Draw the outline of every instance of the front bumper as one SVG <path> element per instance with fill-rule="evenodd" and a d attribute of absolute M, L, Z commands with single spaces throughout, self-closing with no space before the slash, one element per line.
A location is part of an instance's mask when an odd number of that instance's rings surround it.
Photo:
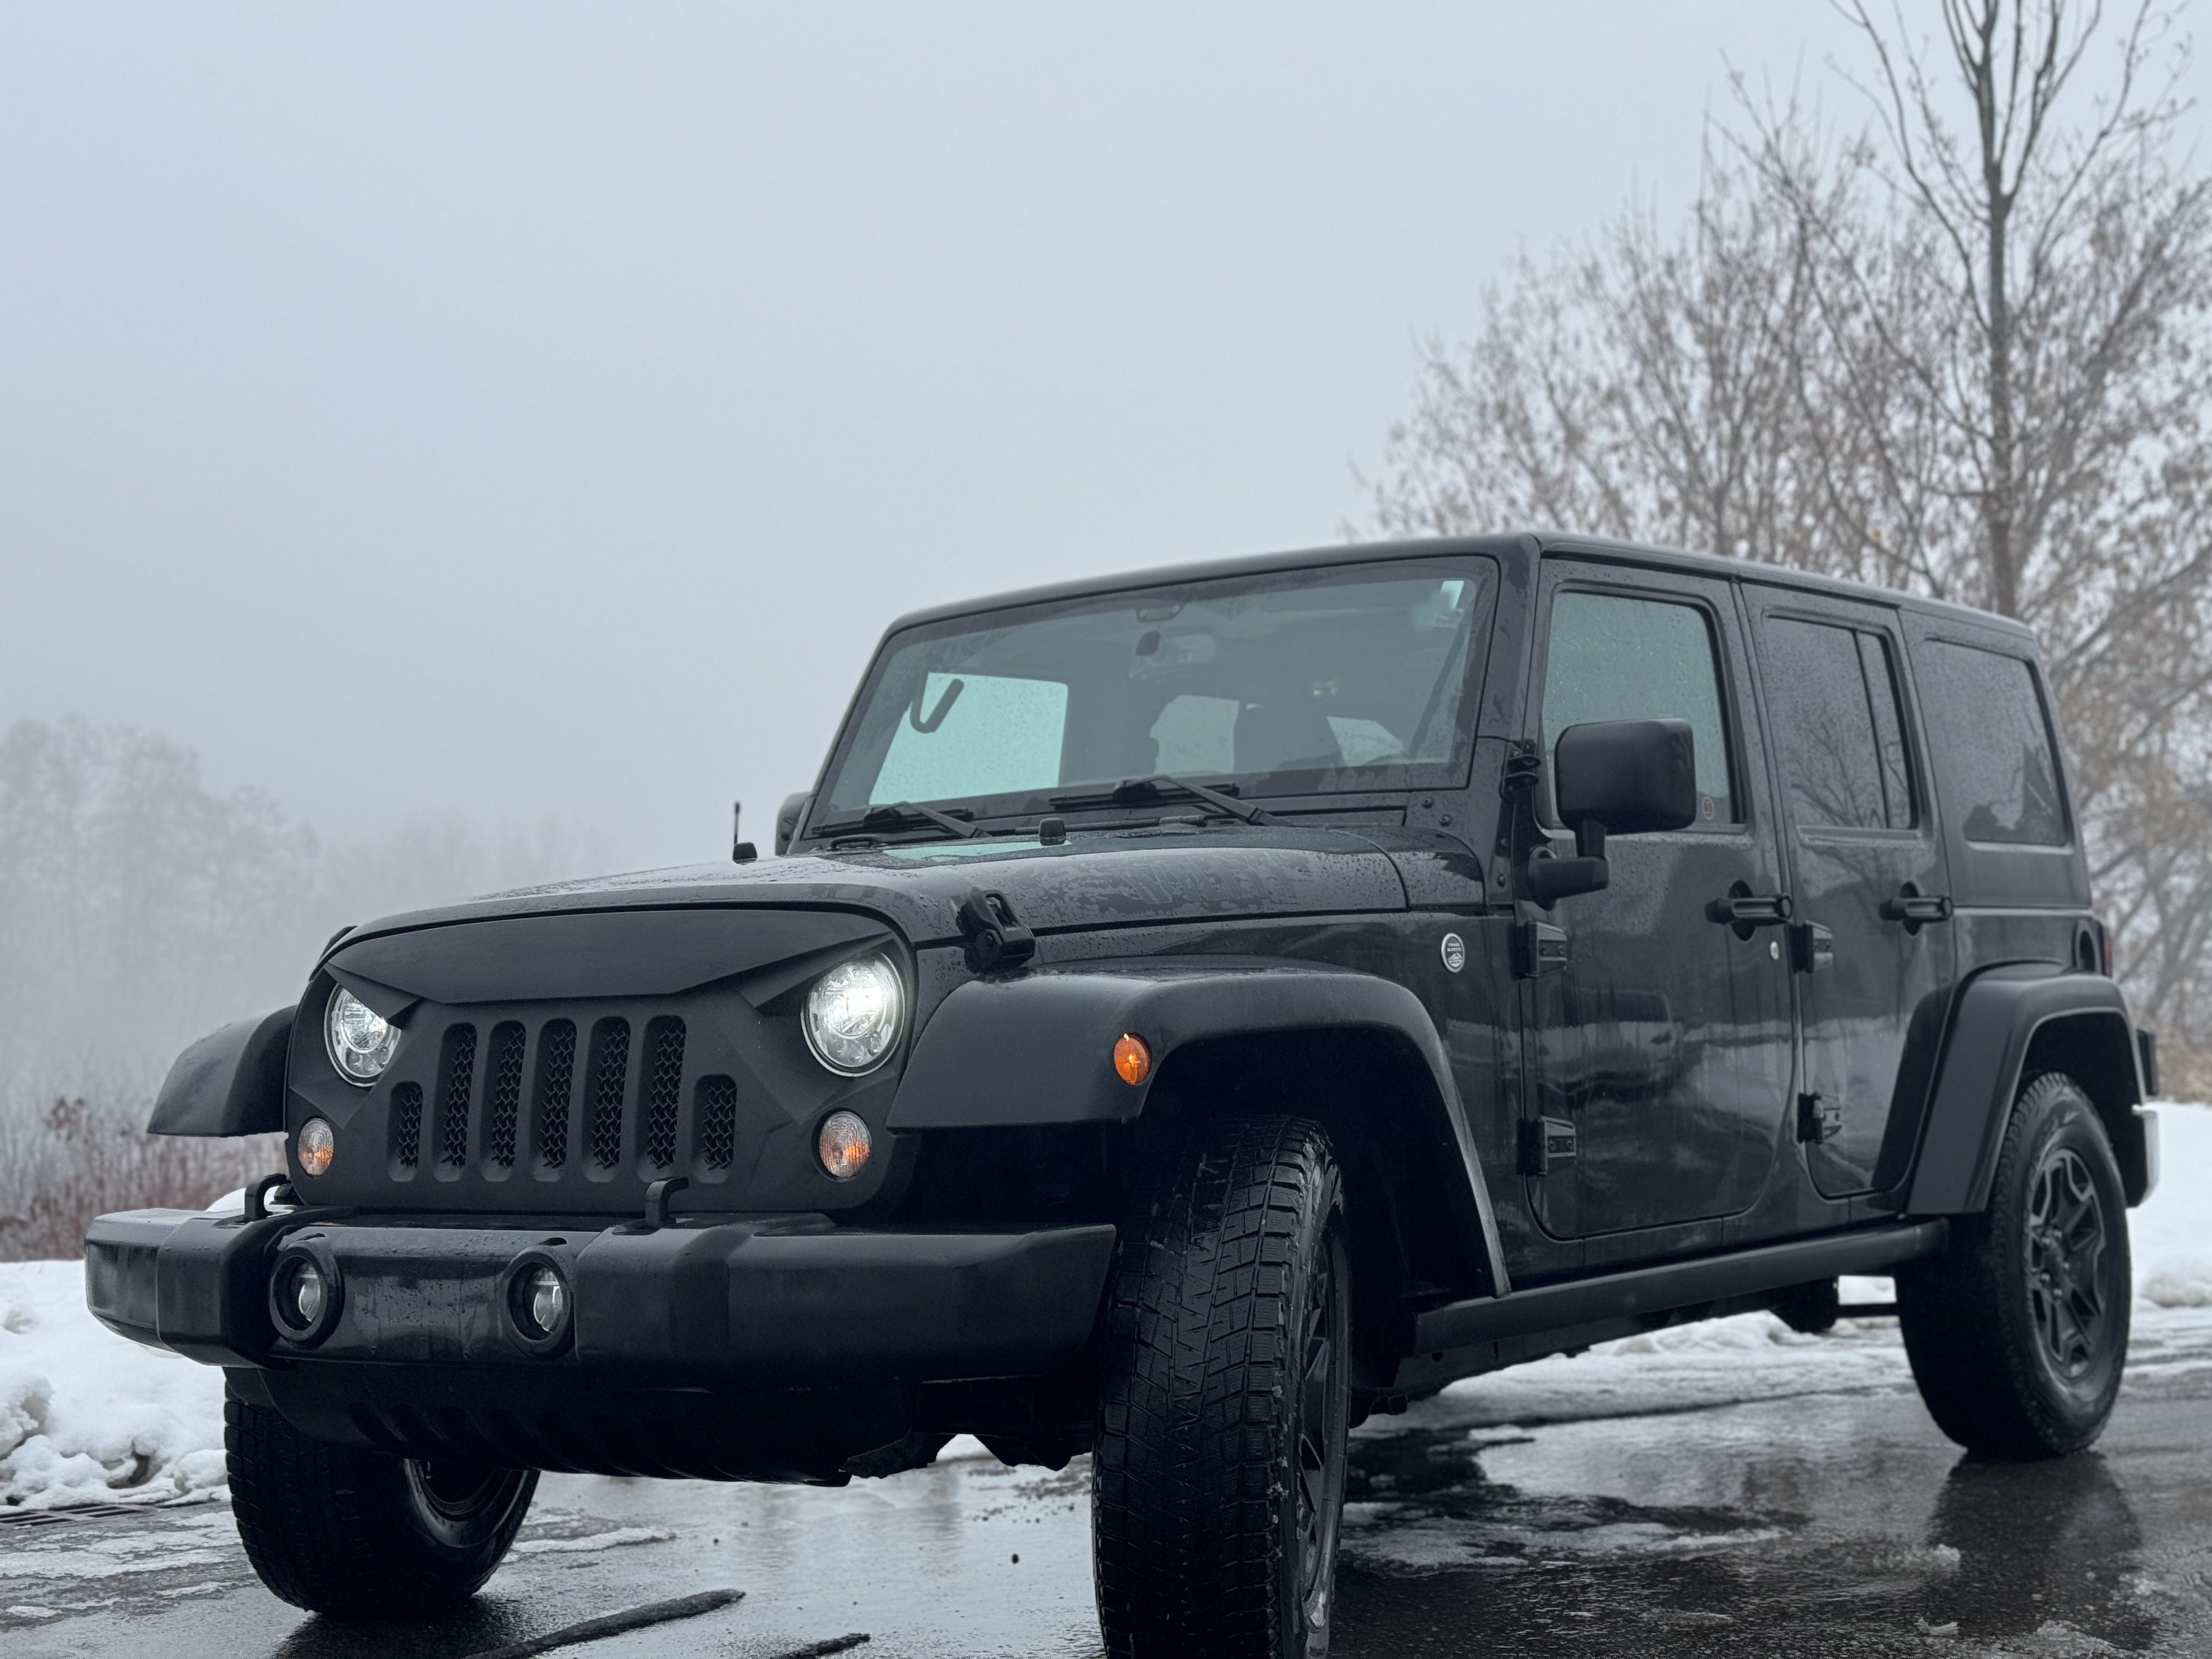
<path fill-rule="evenodd" d="M 819 1214 L 580 1229 L 562 1223 L 483 1226 L 480 1218 L 395 1218 L 301 1212 L 257 1219 L 155 1209 L 99 1217 L 87 1236 L 87 1297 L 93 1313 L 118 1334 L 210 1364 L 286 1373 L 369 1367 L 442 1368 L 663 1389 L 786 1388 L 872 1377 L 908 1383 L 1049 1375 L 1073 1362 L 1091 1337 L 1115 1237 L 1110 1224 L 929 1231 L 840 1228 Z M 270 1312 L 270 1277 L 279 1251 L 307 1249 L 336 1268 L 337 1312 L 310 1341 L 283 1331 Z M 509 1312 L 508 1277 L 523 1256 L 555 1261 L 568 1281 L 573 1313 L 563 1340 L 532 1343 Z"/>

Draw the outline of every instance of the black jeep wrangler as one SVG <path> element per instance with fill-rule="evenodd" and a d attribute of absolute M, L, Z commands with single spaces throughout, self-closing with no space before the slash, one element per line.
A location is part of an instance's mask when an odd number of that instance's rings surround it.
<path fill-rule="evenodd" d="M 113 1330 L 226 1368 L 231 1490 L 247 1552 L 276 1595 L 337 1614 L 468 1595 L 495 1569 L 544 1469 L 830 1484 L 919 1468 L 961 1432 L 1016 1464 L 1091 1458 L 1098 1609 L 1111 1653 L 1317 1656 L 1326 1648 L 1348 1428 L 1462 1377 L 1674 1322 L 1766 1307 L 1808 1329 L 1835 1318 L 1838 1274 L 1892 1274 L 1911 1369 L 1941 1428 L 1985 1455 L 2043 1458 L 2089 1444 L 2119 1388 L 2131 1299 L 2125 1213 L 2156 1178 L 2151 1049 L 2113 983 L 2032 636 L 1993 617 L 1741 562 L 1531 536 L 1329 550 L 1073 584 L 908 617 L 884 639 L 813 790 L 784 804 L 776 858 L 564 884 L 384 920 L 332 941 L 297 1005 L 210 1036 L 178 1060 L 151 1126 L 172 1134 L 285 1133 L 288 1163 L 232 1215 L 146 1211 L 100 1218 L 87 1239 L 90 1304 Z"/>

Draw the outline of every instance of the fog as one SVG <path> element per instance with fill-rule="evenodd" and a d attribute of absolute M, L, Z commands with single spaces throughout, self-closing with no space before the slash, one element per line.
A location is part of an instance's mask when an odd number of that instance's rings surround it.
<path fill-rule="evenodd" d="M 145 1048 L 292 986 L 329 926 L 457 887 L 722 854 L 733 795 L 763 832 L 779 798 L 807 784 L 872 641 L 900 611 L 941 599 L 1094 572 L 1337 539 L 1364 512 L 1357 477 L 1405 405 L 1419 336 L 1465 332 L 1505 260 L 1585 231 L 1634 191 L 1662 210 L 1686 197 L 1731 62 L 1757 77 L 1818 80 L 1846 28 L 1826 6 L 1618 1 L 1576 6 L 579 6 L 14 5 L 0 11 L 0 731 L 139 728 L 204 765 L 179 803 L 258 791 L 270 862 L 210 888 L 156 823 L 114 857 L 112 978 L 138 922 L 179 905 L 253 926 L 219 974 L 187 927 L 160 981 L 125 988 L 155 1012 Z M 109 1004 L 45 978 L 19 894 L 6 974 L 69 1009 L 12 1029 L 99 1046 Z"/>

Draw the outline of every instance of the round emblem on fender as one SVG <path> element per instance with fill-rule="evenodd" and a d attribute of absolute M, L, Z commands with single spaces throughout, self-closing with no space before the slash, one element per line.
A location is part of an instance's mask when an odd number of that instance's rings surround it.
<path fill-rule="evenodd" d="M 1448 933 L 1441 940 L 1441 951 L 1443 962 L 1448 971 L 1456 974 L 1462 971 L 1466 963 L 1467 953 L 1463 939 L 1455 933 Z"/>

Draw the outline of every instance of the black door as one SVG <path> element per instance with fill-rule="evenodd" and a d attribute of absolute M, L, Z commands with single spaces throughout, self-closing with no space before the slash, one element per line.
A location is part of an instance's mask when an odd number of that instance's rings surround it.
<path fill-rule="evenodd" d="M 1951 975 L 1953 951 L 1942 849 L 1929 813 L 1900 691 L 1901 641 L 1894 614 L 1883 608 L 1749 586 L 1766 716 L 1780 780 L 1792 893 L 1806 947 L 1800 951 L 1803 1066 L 1798 1131 L 1817 1189 L 1831 1198 L 1869 1191 L 1876 1186 L 1905 1031 L 1917 1007 Z"/>
<path fill-rule="evenodd" d="M 1551 921 L 1566 933 L 1567 965 L 1530 981 L 1531 1157 L 1526 1167 L 1534 1213 L 1554 1237 L 1591 1236 L 1738 1214 L 1754 1204 L 1774 1171 L 1784 1138 L 1794 1058 L 1791 988 L 1779 922 L 1780 860 L 1755 726 L 1741 717 L 1749 679 L 1734 592 L 1727 581 L 1563 562 L 1547 563 L 1532 721 L 1543 747 L 1539 816 L 1557 823 L 1547 797 L 1556 740 L 1566 727 L 1595 720 L 1683 718 L 1694 731 L 1700 820 L 1686 830 L 1612 838 L 1608 888 L 1560 901 Z M 1557 851 L 1571 854 L 1571 839 L 1559 829 Z M 1738 920 L 1712 920 L 1717 901 Z"/>

